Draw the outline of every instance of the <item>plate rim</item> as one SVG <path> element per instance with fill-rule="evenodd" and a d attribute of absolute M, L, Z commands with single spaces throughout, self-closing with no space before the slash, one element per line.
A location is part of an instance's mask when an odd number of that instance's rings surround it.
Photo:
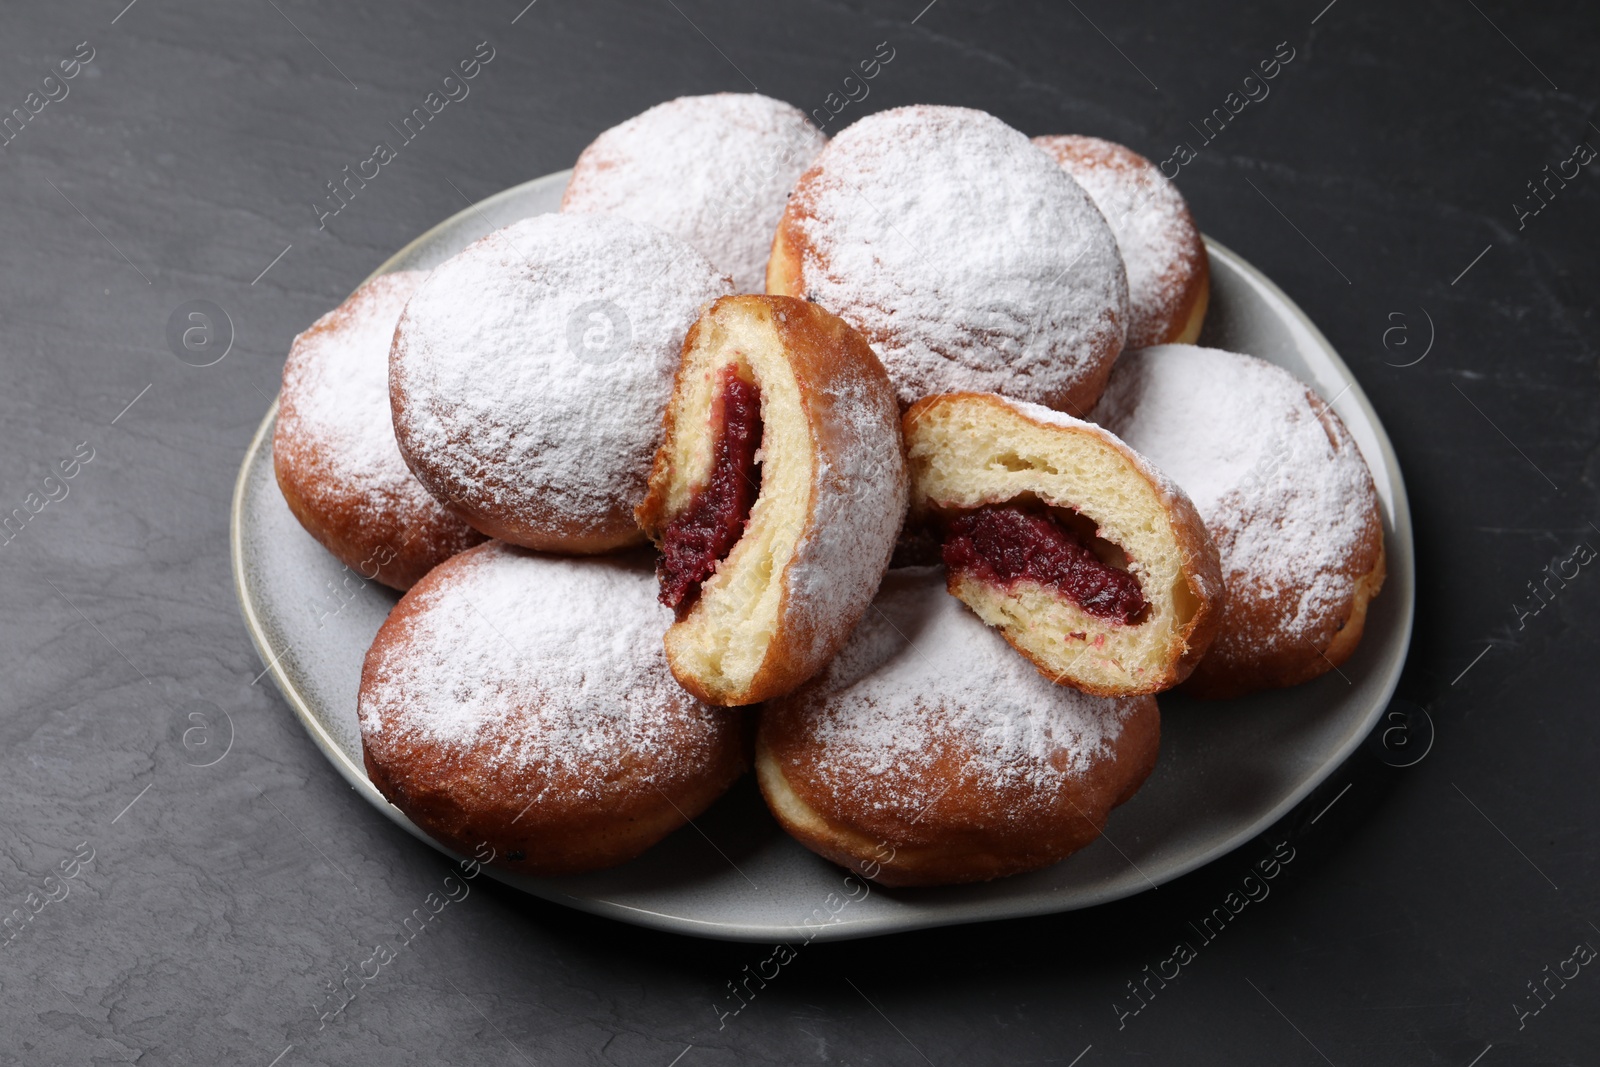
<path fill-rule="evenodd" d="M 1409 655 L 1415 620 L 1415 550 L 1408 493 L 1391 439 L 1356 376 L 1319 328 L 1280 286 L 1232 249 L 1202 234 L 1209 255 L 1218 255 L 1282 303 L 1327 359 L 1348 380 L 1351 396 L 1373 430 L 1392 495 L 1389 535 L 1405 544 L 1406 580 L 1399 612 L 1398 656 L 1362 729 L 1355 732 L 1299 786 L 1271 808 L 1199 856 L 1174 864 L 1155 885 L 1165 884 L 1229 855 L 1273 825 L 1327 780 L 1359 748 L 1393 697 Z M 280 663 L 291 649 L 274 652 L 246 582 L 243 518 L 251 473 L 275 426 L 280 400 L 276 394 L 245 450 L 234 485 L 230 510 L 230 560 L 234 589 L 251 641 L 269 676 L 325 758 L 361 797 L 416 839 L 460 862 L 467 858 L 433 840 L 385 798 L 326 730 Z M 765 941 L 802 928 L 720 922 L 664 913 L 602 899 L 531 889 L 524 878 L 487 867 L 483 871 L 502 883 L 529 895 L 610 919 L 674 934 L 743 942 Z M 921 921 L 914 915 L 846 920 L 804 930 L 810 940 L 844 940 L 979 922 L 1028 918 L 1094 907 L 1143 893 L 1147 884 L 1128 892 L 1056 908 L 1046 899 L 997 916 L 940 914 Z M 376 267 L 361 283 L 403 267 L 403 259 L 438 234 L 493 205 L 520 197 L 536 187 L 568 180 L 570 168 L 511 186 L 454 213 L 414 238 Z"/>

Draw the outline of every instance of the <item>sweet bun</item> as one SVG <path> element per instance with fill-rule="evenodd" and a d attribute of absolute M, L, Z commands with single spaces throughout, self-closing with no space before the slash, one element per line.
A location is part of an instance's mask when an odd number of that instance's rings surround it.
<path fill-rule="evenodd" d="M 1214 349 L 1172 345 L 1130 353 L 1121 361 L 1095 417 L 1171 475 L 1189 494 L 1218 544 L 1227 594 L 1218 637 L 1184 689 L 1198 697 L 1223 698 L 1302 683 L 1344 664 L 1360 641 L 1370 600 L 1380 591 L 1386 574 L 1382 518 L 1371 474 L 1357 446 L 1334 411 L 1289 372 L 1253 357 Z"/>
<path fill-rule="evenodd" d="M 1033 138 L 1095 201 L 1115 235 L 1127 270 L 1130 311 L 1126 347 L 1131 349 L 1166 343 L 1193 343 L 1199 336 L 1209 301 L 1209 261 L 1204 241 L 1180 192 L 1149 159 L 1120 144 L 1088 136 L 1054 135 Z"/>
<path fill-rule="evenodd" d="M 637 556 L 582 560 L 538 555 L 493 541 L 442 564 L 403 597 L 380 629 L 363 665 L 358 715 L 367 774 L 384 796 L 434 839 L 462 854 L 473 854 L 486 842 L 508 870 L 541 876 L 571 874 L 610 866 L 632 858 L 701 812 L 735 780 L 744 768 L 743 717 L 696 701 L 670 679 L 659 642 L 671 613 L 656 604 L 649 565 Z"/>
<path fill-rule="evenodd" d="M 732 280 L 739 292 L 761 292 L 770 242 L 789 191 L 827 141 L 800 110 L 784 102 L 756 94 L 722 93 L 683 97 L 662 103 L 602 133 L 578 158 L 562 200 L 561 211 L 619 215 L 657 227 L 695 247 Z"/>
<path fill-rule="evenodd" d="M 395 332 L 389 368 L 395 432 L 402 452 L 420 481 L 479 530 L 495 538 L 542 551 L 601 553 L 644 540 L 631 514 L 641 501 L 683 337 L 704 304 L 729 292 L 732 284 L 699 253 L 665 233 L 631 220 L 593 215 L 543 215 L 518 222 L 479 240 L 435 269 L 412 297 Z"/>
<path fill-rule="evenodd" d="M 673 674 L 686 689 L 712 704 L 753 704 L 791 690 L 827 663 L 869 603 L 889 561 L 906 506 L 907 484 L 895 396 L 881 365 L 860 335 L 822 307 L 786 297 L 750 295 L 719 299 L 689 331 L 659 450 L 637 521 L 661 549 L 661 599 L 678 611 L 664 642 Z"/>
<path fill-rule="evenodd" d="M 888 886 L 919 886 L 981 881 L 1051 865 L 1097 839 L 1112 808 L 1130 798 L 1152 771 L 1159 746 L 1159 714 L 1154 697 L 1100 698 L 1051 684 L 940 588 L 935 569 L 892 571 L 874 605 L 833 663 L 813 683 L 763 708 L 757 739 L 756 771 L 763 794 L 780 824 L 810 850 Z"/>
<path fill-rule="evenodd" d="M 483 540 L 483 536 L 439 503 L 413 475 L 396 444 L 389 403 L 388 356 L 395 325 L 407 300 L 427 274 L 408 270 L 375 277 L 294 340 L 284 370 L 272 446 L 274 473 L 287 505 L 305 529 L 344 564 L 366 578 L 400 590 L 408 589 L 438 563 Z"/>
<path fill-rule="evenodd" d="M 956 107 L 914 105 L 865 117 L 836 136 L 801 178 L 779 222 L 767 271 L 767 291 L 815 300 L 865 334 L 894 382 L 903 406 L 931 394 L 959 391 L 995 391 L 1081 414 L 1093 405 L 1124 342 L 1128 311 L 1127 281 L 1115 237 L 1089 196 L 1025 136 L 987 113 Z"/>
<path fill-rule="evenodd" d="M 1053 680 L 1103 697 L 1153 693 L 1172 687 L 1189 675 L 1210 644 L 1221 618 L 1223 592 L 1218 551 L 1189 498 L 1154 466 L 1106 430 L 1064 414 L 990 394 L 957 394 L 925 399 L 906 413 L 904 424 L 912 483 L 912 519 L 940 530 L 949 590 Z"/>

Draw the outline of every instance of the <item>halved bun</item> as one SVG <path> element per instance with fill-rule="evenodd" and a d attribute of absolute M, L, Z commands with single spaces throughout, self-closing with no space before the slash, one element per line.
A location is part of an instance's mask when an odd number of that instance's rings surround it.
<path fill-rule="evenodd" d="M 1194 669 L 1216 632 L 1224 595 L 1217 549 L 1184 492 L 1108 431 L 1057 412 L 987 393 L 930 397 L 912 407 L 903 420 L 913 481 L 912 517 L 942 528 L 949 589 L 1053 680 L 1097 695 L 1116 696 L 1158 692 L 1178 684 Z M 964 516 L 978 516 L 979 528 Z"/>
<path fill-rule="evenodd" d="M 905 511 L 908 488 L 895 397 L 885 372 L 863 338 L 839 319 L 816 305 L 786 297 L 748 295 L 719 299 L 690 330 L 645 500 L 636 513 L 640 525 L 666 553 L 661 570 L 665 600 L 675 603 L 681 616 L 665 637 L 669 663 L 680 684 L 705 701 L 723 705 L 751 704 L 790 691 L 827 663 L 871 600 L 887 566 Z M 682 532 L 704 508 L 709 486 L 729 479 L 716 468 L 734 381 L 759 392 L 759 488 L 741 528 L 738 513 L 700 517 L 733 530 L 731 546 L 700 546 L 703 581 L 677 571 L 687 535 Z"/>

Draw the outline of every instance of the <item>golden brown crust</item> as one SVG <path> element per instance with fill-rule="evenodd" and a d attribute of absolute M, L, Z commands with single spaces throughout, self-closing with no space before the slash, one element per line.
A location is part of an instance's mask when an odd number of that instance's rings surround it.
<path fill-rule="evenodd" d="M 373 516 L 366 497 L 348 492 L 347 487 L 323 479 L 322 473 L 277 447 L 274 443 L 274 473 L 288 507 L 308 533 L 341 562 L 367 580 L 376 581 L 402 592 L 409 589 L 441 562 L 485 540 L 485 536 L 445 510 L 408 518 L 391 506 Z"/>
<path fill-rule="evenodd" d="M 727 745 L 724 764 L 713 774 L 683 784 L 666 796 L 646 785 L 623 802 L 606 809 L 572 806 L 560 813 L 523 814 L 521 803 L 506 803 L 519 795 L 519 783 L 481 770 L 453 766 L 426 749 L 386 753 L 387 763 L 379 763 L 370 745 L 363 744 L 363 761 L 368 777 L 390 803 L 441 844 L 463 855 L 472 855 L 486 843 L 495 850 L 494 865 L 518 873 L 544 877 L 577 874 L 614 866 L 632 859 L 704 811 L 743 773 L 742 743 Z M 404 765 L 405 772 L 390 769 Z"/>
<path fill-rule="evenodd" d="M 625 504 L 592 513 L 580 521 L 569 513 L 531 503 L 513 513 L 474 507 L 458 501 L 447 505 L 487 537 L 539 551 L 564 554 L 594 555 L 615 552 L 643 544 L 646 539 L 635 523 L 630 509 Z M 407 456 L 416 456 L 408 444 Z"/>
<path fill-rule="evenodd" d="M 1027 789 L 972 772 L 973 753 L 958 730 L 947 733 L 944 749 L 931 761 L 923 777 L 942 786 L 937 799 L 912 817 L 878 801 L 875 791 L 865 788 L 849 793 L 829 789 L 814 773 L 819 763 L 839 757 L 815 731 L 809 702 L 817 696 L 808 688 L 763 709 L 756 744 L 756 774 L 765 799 L 783 828 L 812 851 L 889 887 L 946 885 L 984 881 L 1049 866 L 1093 842 L 1101 833 L 1110 810 L 1131 798 L 1154 769 L 1159 749 L 1160 717 L 1154 697 L 1133 697 L 1136 707 L 1124 720 L 1110 757 L 1093 764 L 1087 773 L 1063 777 L 1054 790 Z"/>
<path fill-rule="evenodd" d="M 887 565 L 903 514 L 908 490 L 894 391 L 879 361 L 860 334 L 822 307 L 790 297 L 752 294 L 720 298 L 690 330 L 683 351 L 692 352 L 720 315 L 762 315 L 776 334 L 794 378 L 815 464 L 804 509 L 787 520 L 801 531 L 794 557 L 770 580 L 783 583 L 776 625 L 761 664 L 746 685 L 730 689 L 703 675 L 675 651 L 672 633 L 667 638 L 669 661 L 680 684 L 706 703 L 729 706 L 757 703 L 791 691 L 829 662 L 869 603 Z M 678 426 L 678 412 L 690 367 L 684 362 L 664 417 L 664 443 L 655 456 L 647 496 L 635 513 L 639 525 L 657 544 L 672 518 L 673 446 L 679 435 L 705 435 L 709 426 Z M 673 630 L 688 626 L 700 603 Z"/>
<path fill-rule="evenodd" d="M 377 277 L 356 290 L 347 300 L 296 338 L 285 365 L 272 446 L 274 474 L 287 505 L 303 527 L 339 561 L 365 578 L 404 592 L 442 561 L 486 539 L 417 484 L 400 485 L 394 478 L 414 483 L 414 478 L 402 468 L 388 479 L 377 471 L 365 471 L 366 480 L 354 476 L 355 457 L 331 454 L 344 443 L 323 440 L 301 415 L 301 405 L 312 402 L 304 390 L 333 387 L 318 374 L 317 362 L 331 358 L 327 349 L 354 343 L 360 317 L 402 300 L 415 284 L 407 275 Z"/>
<path fill-rule="evenodd" d="M 746 769 L 749 727 L 742 715 L 710 709 L 717 726 L 709 742 L 691 727 L 700 720 L 687 694 L 667 693 L 664 705 L 631 707 L 632 722 L 650 716 L 671 731 L 651 752 L 631 747 L 621 761 L 585 759 L 571 751 L 562 762 L 526 767 L 503 757 L 506 740 L 485 734 L 467 746 L 444 744 L 417 730 L 371 730 L 363 717 L 363 763 L 370 780 L 387 799 L 430 836 L 459 853 L 472 856 L 486 843 L 495 851 L 494 865 L 523 874 L 550 876 L 580 873 L 626 862 L 707 809 Z M 361 683 L 363 704 L 394 681 L 388 665 L 406 659 L 435 597 L 453 595 L 445 585 L 485 554 L 508 551 L 492 541 L 433 571 L 403 597 L 380 629 L 364 661 Z M 520 718 L 540 716 L 540 704 L 507 701 L 502 714 L 508 737 Z"/>
<path fill-rule="evenodd" d="M 770 294 L 804 299 L 801 250 L 795 230 L 796 222 L 786 213 L 781 219 L 774 236 L 771 254 L 767 265 L 766 292 Z"/>
<path fill-rule="evenodd" d="M 1197 344 L 1201 334 L 1209 305 L 1210 285 L 1209 256 L 1202 248 L 1202 255 L 1199 261 L 1199 269 L 1190 293 L 1186 295 L 1187 307 L 1187 316 L 1180 325 L 1175 323 L 1175 331 L 1164 343 Z"/>
<path fill-rule="evenodd" d="M 892 387 L 880 363 L 860 334 L 825 309 L 806 301 L 764 296 L 742 297 L 772 307 L 781 341 L 793 368 L 819 468 L 833 472 L 830 478 L 814 480 L 802 525 L 836 520 L 825 516 L 834 506 L 826 497 L 852 492 L 861 445 L 861 426 L 842 407 L 856 394 L 874 395 L 885 416 L 895 410 Z M 729 703 L 746 704 L 768 700 L 794 690 L 834 656 L 875 590 L 875 584 L 859 598 L 860 606 L 843 617 L 819 616 L 817 602 L 797 596 L 786 575 L 779 624 L 764 661 L 746 691 L 730 695 Z M 902 466 L 898 474 L 899 492 L 886 494 L 878 503 L 884 510 L 897 513 L 893 525 L 897 533 L 909 485 Z M 893 437 L 895 451 L 904 453 L 893 416 L 874 430 Z M 867 554 L 877 550 L 869 531 L 861 530 L 859 549 Z M 887 565 L 888 552 L 884 550 L 882 564 L 873 568 L 878 579 Z"/>
<path fill-rule="evenodd" d="M 904 436 L 910 442 L 917 422 L 942 405 L 980 403 L 1006 418 L 1021 418 L 1036 427 L 1056 433 L 1080 434 L 1091 438 L 1099 445 L 1115 449 L 1153 490 L 1160 501 L 1183 560 L 1183 575 L 1194 604 L 1192 615 L 1175 634 L 1164 668 L 1150 672 L 1136 685 L 1109 687 L 1064 674 L 1059 664 L 1046 663 L 1002 630 L 1002 635 L 1046 677 L 1094 695 L 1106 697 L 1156 693 L 1175 687 L 1195 673 L 1222 627 L 1226 597 L 1218 549 L 1191 501 L 1169 480 L 1157 475 L 1147 459 L 1095 424 L 1066 425 L 1034 415 L 1002 397 L 981 393 L 960 393 L 926 398 L 911 407 L 904 416 Z M 912 521 L 925 520 L 937 506 L 914 489 L 911 504 Z M 948 592 L 967 603 L 973 602 L 962 576 L 952 571 L 947 577 Z"/>
<path fill-rule="evenodd" d="M 1238 589 L 1228 599 L 1219 622 L 1218 639 L 1183 686 L 1184 693 L 1200 699 L 1231 699 L 1258 691 L 1299 685 L 1341 667 L 1355 651 L 1363 635 L 1369 604 L 1379 594 L 1387 576 L 1382 513 L 1369 472 L 1366 477 L 1365 519 L 1360 536 L 1342 553 L 1345 563 L 1338 571 L 1350 580 L 1348 597 L 1314 610 L 1308 632 L 1293 640 L 1281 631 L 1279 620 L 1300 615 L 1306 590 L 1297 584 L 1267 592 L 1251 581 L 1252 575 L 1236 575 L 1229 585 Z M 1336 453 L 1355 446 L 1340 417 L 1308 388 L 1305 392 L 1305 405 L 1318 417 Z"/>
<path fill-rule="evenodd" d="M 1076 379 L 1045 402 L 1045 406 L 1071 414 L 1075 417 L 1086 418 L 1104 390 L 1111 374 L 1116 356 L 1122 350 L 1118 348 L 1096 362 L 1092 369 Z"/>
<path fill-rule="evenodd" d="M 1336 609 L 1321 616 L 1309 635 L 1297 641 L 1284 640 L 1275 622 L 1302 594 L 1298 588 L 1285 589 L 1277 598 L 1234 597 L 1229 600 L 1222 621 L 1221 636 L 1182 687 L 1187 695 L 1206 700 L 1232 699 L 1263 690 L 1296 686 L 1341 667 L 1354 653 L 1362 637 L 1371 600 L 1379 594 L 1386 578 L 1386 553 L 1383 541 L 1381 519 L 1375 504 L 1368 535 L 1354 548 L 1347 572 L 1353 579 L 1351 597 Z"/>

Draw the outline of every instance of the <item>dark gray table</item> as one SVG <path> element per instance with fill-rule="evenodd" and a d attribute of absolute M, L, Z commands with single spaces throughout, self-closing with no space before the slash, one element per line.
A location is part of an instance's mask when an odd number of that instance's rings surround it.
<path fill-rule="evenodd" d="M 1594 11 L 1483 0 L 1428 4 L 1046 4 L 654 3 L 309 4 L 303 0 L 70 0 L 7 6 L 0 18 L 0 189 L 0 511 L 15 517 L 0 538 L 0 916 L 0 1062 L 26 1064 L 851 1063 L 1562 1064 L 1595 1062 L 1600 980 L 1582 961 L 1600 941 L 1591 668 L 1600 626 L 1600 578 L 1584 563 L 1563 583 L 1544 570 L 1599 548 L 1595 170 L 1570 161 L 1583 139 L 1598 147 Z M 1426 723 L 1358 755 L 1274 833 L 1204 871 L 1121 904 L 1080 914 L 808 948 L 719 1029 L 729 992 L 770 950 L 651 934 L 523 898 L 480 881 L 331 1023 L 319 1029 L 318 1007 L 443 879 L 445 864 L 355 797 L 323 760 L 260 672 L 234 602 L 227 553 L 228 498 L 244 445 L 271 400 L 290 339 L 410 237 L 480 196 L 564 166 L 598 131 L 669 96 L 756 86 L 809 109 L 840 106 L 845 76 L 883 41 L 895 58 L 828 129 L 883 106 L 930 101 L 983 107 L 1029 133 L 1078 131 L 1119 139 L 1161 161 L 1182 141 L 1196 151 L 1178 178 L 1204 228 L 1278 279 L 1342 350 L 1385 420 L 1405 468 L 1419 537 L 1419 623 L 1402 695 L 1427 708 L 1437 733 L 1424 759 Z M 335 216 L 320 218 L 325 191 L 485 40 L 495 58 Z M 1166 984 L 1146 978 L 1278 841 L 1296 850 L 1266 899 L 1245 909 Z M 188 366 L 168 346 L 169 317 L 194 299 L 220 305 L 231 324 L 231 350 L 213 366 Z M 1267 96 L 1239 105 L 1257 62 L 1293 49 Z"/>

